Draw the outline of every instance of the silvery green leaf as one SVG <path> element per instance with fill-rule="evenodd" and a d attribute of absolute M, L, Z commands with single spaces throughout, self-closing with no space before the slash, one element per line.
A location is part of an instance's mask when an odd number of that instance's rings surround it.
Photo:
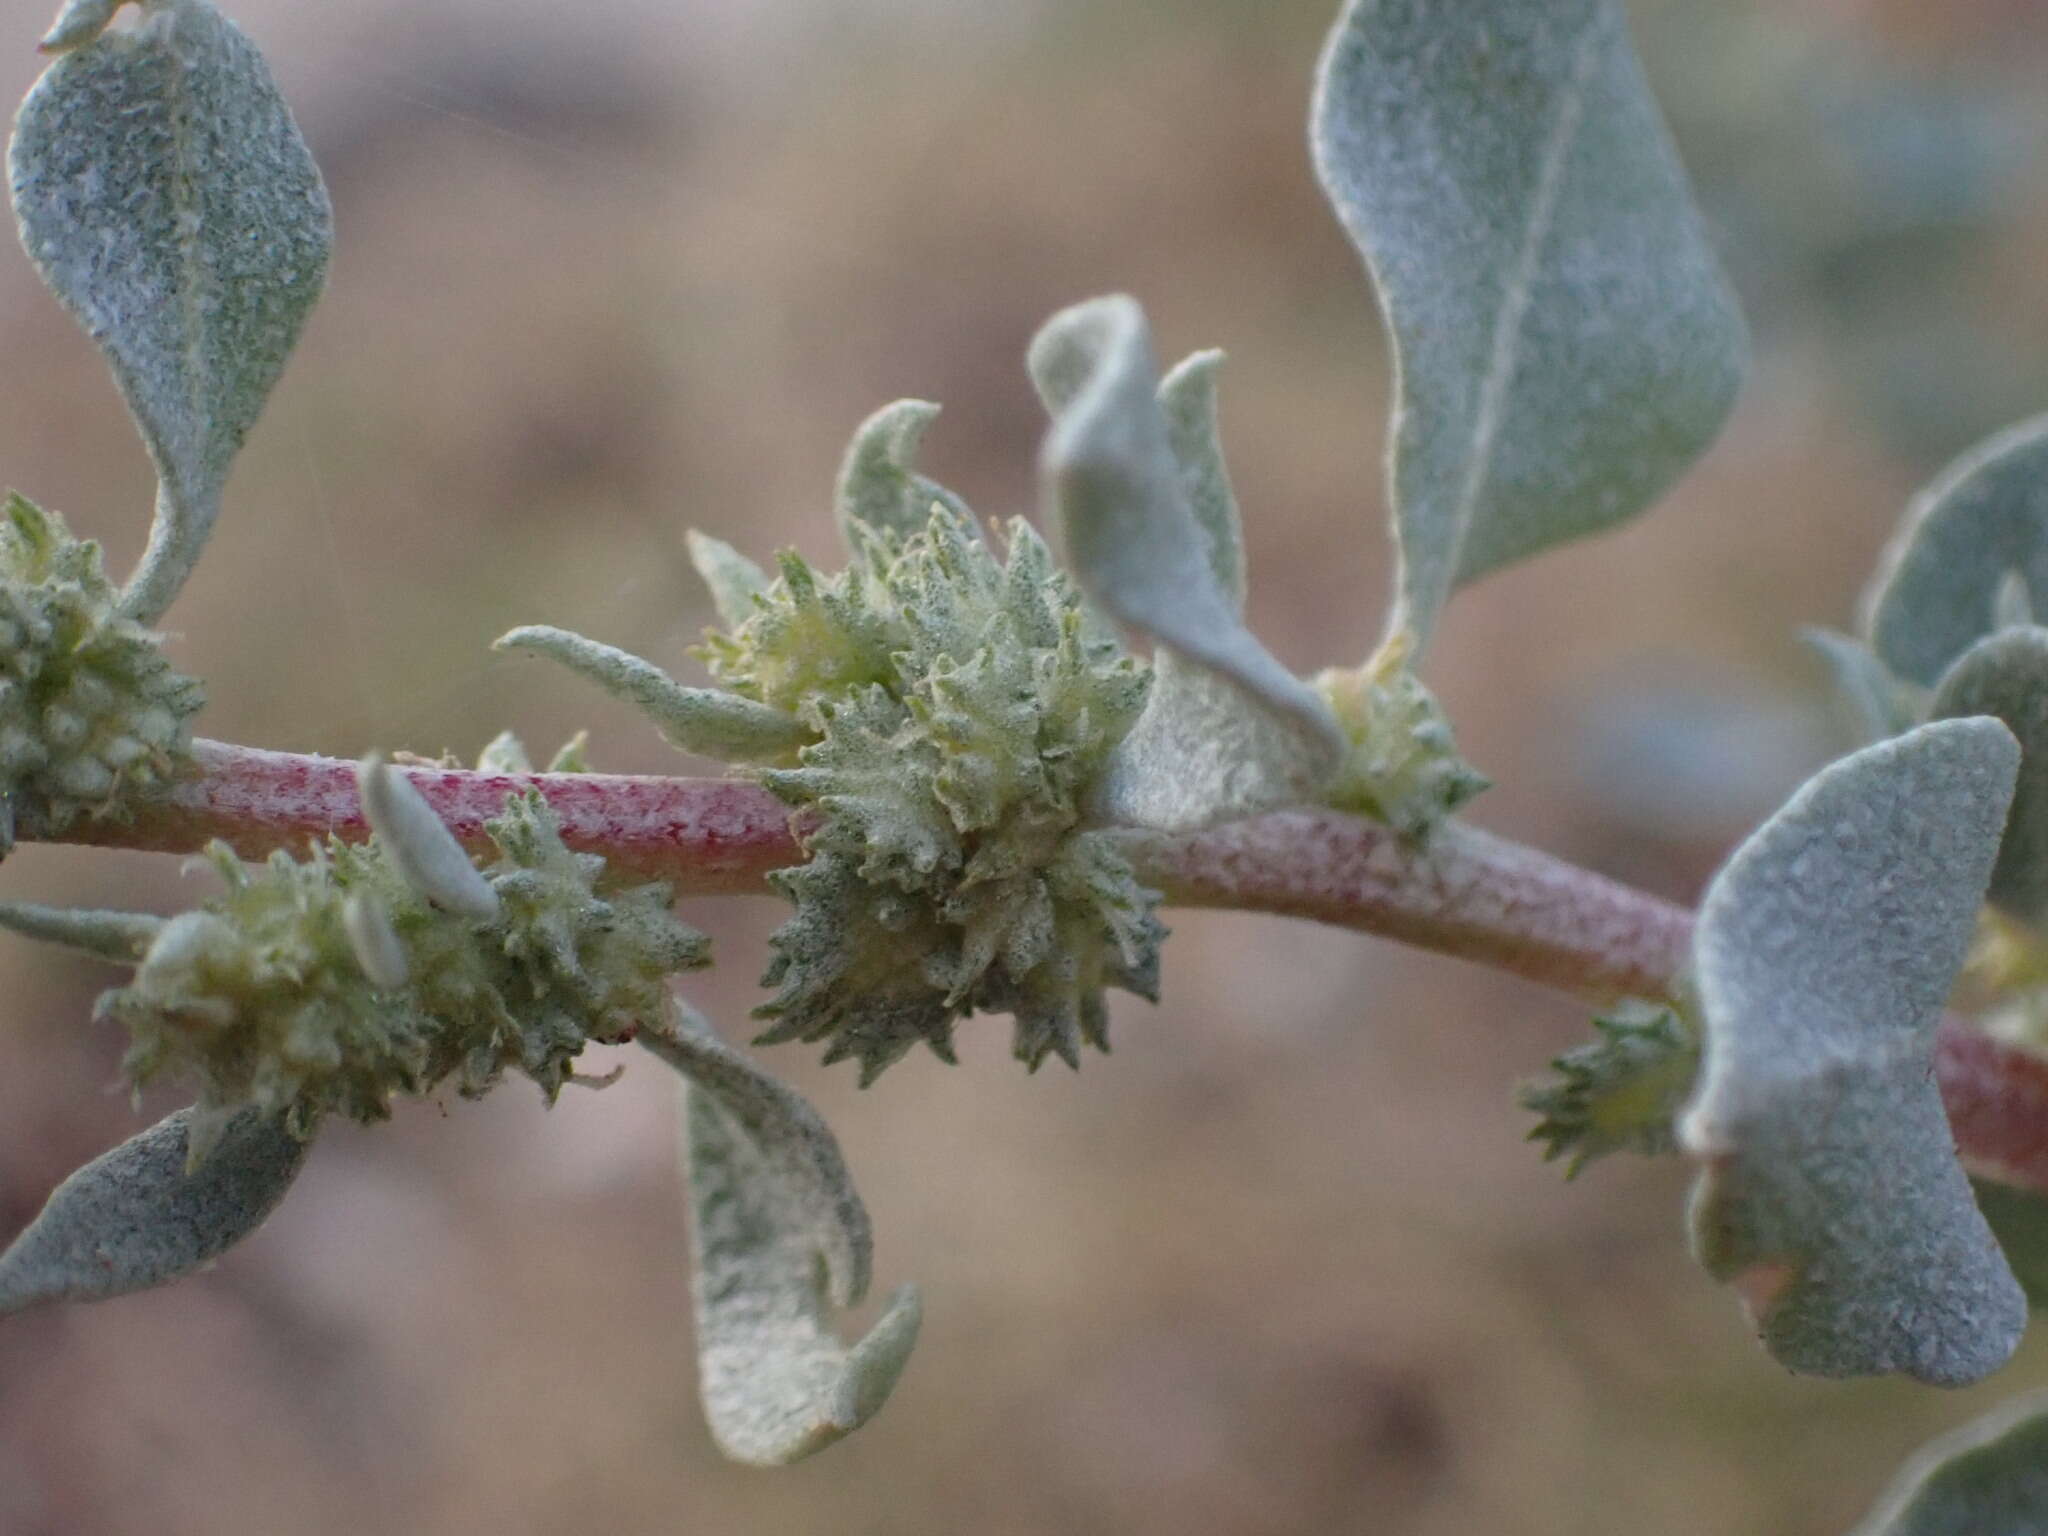
<path fill-rule="evenodd" d="M 771 583 L 761 567 L 724 541 L 690 530 L 687 534 L 688 552 L 694 567 L 707 587 L 721 621 L 729 627 L 736 628 L 747 620 L 754 611 L 754 598 L 766 593 Z"/>
<path fill-rule="evenodd" d="M 279 375 L 324 281 L 331 242 L 331 210 L 316 167 L 259 54 L 245 36 L 203 0 L 145 0 L 143 24 L 130 32 L 103 31 L 115 8 L 98 2 L 71 6 L 52 30 L 62 52 L 29 95 L 17 120 L 10 156 L 13 203 L 25 246 L 50 287 L 104 351 L 155 462 L 161 485 L 148 549 L 122 598 L 127 616 L 148 624 L 162 614 L 193 566 L 215 519 L 231 464 Z"/>
<path fill-rule="evenodd" d="M 497 893 L 409 779 L 373 752 L 358 764 L 356 778 L 363 815 L 387 854 L 409 884 L 443 910 L 477 921 L 492 921 L 500 915 L 501 905 Z"/>
<path fill-rule="evenodd" d="M 769 763 L 787 759 L 814 734 L 793 715 L 732 693 L 680 685 L 659 668 L 627 652 L 551 626 L 525 626 L 509 632 L 494 643 L 494 649 L 525 651 L 554 660 L 646 713 L 667 741 L 680 749 L 723 761 Z"/>
<path fill-rule="evenodd" d="M 1168 373 L 1156 392 L 1168 425 L 1172 455 L 1179 469 L 1183 492 L 1192 514 L 1206 536 L 1211 568 L 1221 589 L 1241 613 L 1246 589 L 1240 517 L 1221 444 L 1216 378 L 1225 354 L 1213 349 L 1191 354 Z"/>
<path fill-rule="evenodd" d="M 2021 745 L 2021 762 L 2012 804 L 1989 887 L 1989 900 L 2013 916 L 2029 923 L 2048 918 L 2048 629 L 2029 626 L 2000 630 L 1977 642 L 1950 666 L 1935 689 L 1929 717 L 1939 719 L 1984 715 L 2001 719 Z"/>
<path fill-rule="evenodd" d="M 1866 628 L 1876 652 L 1900 677 L 1930 688 L 1964 649 L 1999 626 L 1998 606 L 2016 572 L 2031 612 L 2048 612 L 2048 414 L 1997 433 L 1953 462 L 1911 502 L 1865 599 Z"/>
<path fill-rule="evenodd" d="M 1849 708 L 1867 743 L 1903 733 L 1925 717 L 1927 690 L 1896 678 L 1875 653 L 1854 638 L 1816 626 L 1801 629 L 1801 637 L 1829 666 L 1839 694 Z"/>
<path fill-rule="evenodd" d="M 1341 762 L 1344 737 L 1320 695 L 1278 663 L 1244 626 L 1233 594 L 1217 577 L 1215 542 L 1190 508 L 1168 418 L 1157 397 L 1157 380 L 1145 318 L 1135 300 L 1116 295 L 1074 306 L 1049 320 L 1030 346 L 1030 371 L 1054 419 L 1041 457 L 1050 510 L 1064 532 L 1067 554 L 1079 584 L 1114 618 L 1153 636 L 1185 672 L 1203 668 L 1236 692 L 1236 699 L 1198 678 L 1158 688 L 1126 744 L 1128 762 L 1110 770 L 1098 814 L 1174 830 L 1311 796 Z M 1189 748 L 1197 757 L 1173 757 L 1174 783 L 1158 783 L 1168 754 Z"/>
<path fill-rule="evenodd" d="M 165 919 L 148 914 L 117 911 L 59 908 L 24 902 L 0 902 L 0 926 L 32 939 L 57 944 L 92 957 L 130 965 L 139 961 L 164 926 Z"/>
<path fill-rule="evenodd" d="M 828 1310 L 858 1304 L 869 1284 L 872 1246 L 870 1224 L 830 1130 L 807 1103 L 692 1018 L 673 1036 L 642 1035 L 642 1043 L 682 1074 L 702 1396 L 714 1437 L 728 1456 L 753 1465 L 780 1465 L 802 1459 L 858 1428 L 884 1404 L 907 1362 L 919 1329 L 921 1309 L 914 1287 L 899 1288 L 868 1335 L 848 1349 L 830 1328 Z"/>
<path fill-rule="evenodd" d="M 1398 390 L 1390 431 L 1391 498 L 1402 562 L 1396 623 L 1424 643 L 1449 592 L 1472 579 L 1551 546 L 1619 524 L 1647 506 L 1717 436 L 1739 386 L 1748 343 L 1735 300 L 1712 255 L 1677 158 L 1612 0 L 1350 0 L 1325 47 L 1312 116 L 1312 148 L 1321 183 L 1373 275 L 1395 354 Z"/>
<path fill-rule="evenodd" d="M 2048 1393 L 2037 1392 L 2010 1401 L 1991 1414 L 1925 1446 L 1906 1465 L 1892 1489 L 1850 1536 L 2035 1536 L 2048 1530 Z"/>
<path fill-rule="evenodd" d="M 875 530 L 908 536 L 925 530 L 936 503 L 971 527 L 973 514 L 954 493 L 915 471 L 915 457 L 924 433 L 940 413 L 940 405 L 908 398 L 884 407 L 861 424 L 849 446 L 840 469 L 835 496 L 837 524 L 850 549 L 855 547 L 853 525 L 858 523 Z"/>
<path fill-rule="evenodd" d="M 2027 1306 L 1962 1173 L 1932 1067 L 1933 1040 L 1947 994 L 1970 941 L 2010 801 L 2020 753 L 2009 732 L 1994 719 L 1940 720 L 1856 753 L 1816 775 L 1733 856 L 1711 884 L 1699 913 L 1694 952 L 1705 1051 L 1698 1088 L 1678 1127 L 1682 1148 L 1705 1163 L 1691 1207 L 1695 1248 L 1708 1270 L 1743 1290 L 1771 1354 L 1793 1371 L 1834 1377 L 1900 1371 L 1942 1386 L 1973 1382 L 2006 1361 L 2023 1331 Z"/>
<path fill-rule="evenodd" d="M 307 1147 L 275 1118 L 248 1109 L 233 1114 L 219 1125 L 202 1162 L 188 1172 L 188 1132 L 198 1112 L 185 1108 L 76 1171 L 55 1190 L 38 1216 L 0 1257 L 0 1315 L 51 1299 L 92 1300 L 133 1292 L 173 1280 L 209 1262 L 254 1230 L 280 1201 L 301 1167 Z"/>
<path fill-rule="evenodd" d="M 1971 1180 L 1978 1204 L 2034 1311 L 2048 1309 L 2048 1196 L 1985 1179 Z"/>

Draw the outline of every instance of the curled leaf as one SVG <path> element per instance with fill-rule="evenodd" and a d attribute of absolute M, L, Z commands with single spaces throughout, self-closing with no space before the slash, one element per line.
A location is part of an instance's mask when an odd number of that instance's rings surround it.
<path fill-rule="evenodd" d="M 2002 629 L 1977 642 L 1949 667 L 1936 687 L 1930 713 L 1936 719 L 1983 715 L 2000 719 L 2020 743 L 2021 759 L 2014 795 L 1989 887 L 1989 900 L 2024 923 L 2048 919 L 2048 629 L 2031 626 Z"/>
<path fill-rule="evenodd" d="M 512 630 L 493 643 L 496 650 L 523 650 L 555 661 L 643 711 L 672 746 L 721 761 L 771 763 L 788 759 L 815 734 L 792 714 L 727 691 L 681 686 L 655 665 L 622 650 L 552 626 L 526 626 Z"/>
<path fill-rule="evenodd" d="M 1927 1445 L 1908 1462 L 1894 1486 L 1850 1536 L 2028 1536 L 2048 1529 L 2048 1393 L 2037 1392 L 2015 1399 L 1983 1418 Z"/>
<path fill-rule="evenodd" d="M 1865 599 L 1866 627 L 1874 650 L 1898 676 L 1925 687 L 1935 686 L 1944 671 L 1978 639 L 2000 627 L 2000 609 L 2013 610 L 2012 577 L 2016 575 L 2030 612 L 2048 612 L 2048 414 L 1999 432 L 1952 463 L 1911 502 Z"/>
<path fill-rule="evenodd" d="M 1935 1384 L 1960 1385 L 1984 1376 L 2008 1359 L 2025 1324 L 2026 1302 L 1969 1191 L 1931 1067 L 1934 1035 L 1992 869 L 2019 759 L 2013 737 L 1994 719 L 1942 720 L 1859 752 L 1821 772 L 1738 850 L 1711 884 L 1700 913 L 1694 948 L 1705 1048 L 1698 1088 L 1678 1127 L 1682 1148 L 1705 1163 L 1691 1209 L 1695 1248 L 1710 1272 L 1743 1288 L 1770 1352 L 1791 1370 L 1833 1377 L 1901 1371 Z"/>
<path fill-rule="evenodd" d="M 1425 642 L 1449 593 L 1476 576 L 1630 518 L 1646 506 L 1718 435 L 1745 367 L 1746 335 L 1734 298 L 1711 253 L 1675 153 L 1630 46 L 1620 6 L 1608 0 L 1350 0 L 1325 47 L 1312 116 L 1312 149 L 1322 185 L 1372 273 L 1395 353 L 1398 391 L 1391 427 L 1391 497 L 1402 564 L 1395 624 Z"/>
<path fill-rule="evenodd" d="M 47 44 L 64 50 L 28 96 L 18 117 L 9 159 L 13 204 L 26 248 L 47 283 L 104 351 L 160 476 L 157 514 L 147 550 L 122 599 L 126 616 L 146 625 L 161 615 L 191 570 L 214 522 L 231 463 L 280 374 L 324 280 L 331 242 L 331 209 L 317 169 L 258 51 L 205 0 L 146 0 L 144 25 L 130 32 L 104 31 L 115 7 L 96 1 L 66 9 Z"/>
<path fill-rule="evenodd" d="M 673 1035 L 642 1035 L 642 1043 L 682 1074 L 702 1396 L 713 1435 L 728 1456 L 753 1465 L 782 1465 L 802 1459 L 858 1428 L 883 1405 L 908 1361 L 922 1315 L 914 1287 L 899 1288 L 868 1335 L 848 1349 L 830 1329 L 827 1308 L 852 1306 L 864 1297 L 871 1275 L 871 1227 L 832 1134 L 808 1103 L 721 1041 L 694 1017 Z"/>
<path fill-rule="evenodd" d="M 1221 505 L 1208 508 L 1214 527 L 1198 522 L 1185 489 L 1190 480 L 1214 485 L 1221 460 L 1185 420 L 1179 435 L 1188 463 L 1175 456 L 1175 433 L 1161 404 L 1147 326 L 1135 300 L 1115 295 L 1072 307 L 1049 320 L 1031 345 L 1030 370 L 1054 419 L 1042 456 L 1042 472 L 1077 580 L 1113 618 L 1151 634 L 1178 661 L 1164 665 L 1158 689 L 1097 794 L 1098 816 L 1173 830 L 1311 797 L 1339 766 L 1344 738 L 1321 696 L 1273 659 L 1241 621 L 1234 587 L 1218 577 L 1232 566 L 1220 553 Z"/>
<path fill-rule="evenodd" d="M 364 815 L 394 865 L 412 888 L 443 910 L 479 921 L 497 919 L 502 906 L 496 893 L 443 822 L 408 779 L 373 752 L 358 764 L 357 785 Z"/>
<path fill-rule="evenodd" d="M 245 1110 L 212 1127 L 195 1126 L 195 1110 L 178 1112 L 81 1168 L 58 1186 L 35 1221 L 0 1256 L 0 1315 L 48 1300 L 95 1300 L 136 1291 L 171 1281 L 207 1263 L 253 1231 L 280 1201 L 301 1168 L 308 1145 L 290 1133 L 277 1117 Z M 187 1169 L 203 1133 L 211 1137 L 202 1161 Z"/>
<path fill-rule="evenodd" d="M 856 525 L 906 537 L 922 531 L 931 519 L 935 505 L 972 526 L 972 511 L 951 491 L 915 471 L 915 456 L 925 431 L 942 411 L 936 403 L 903 399 L 882 408 L 860 426 L 848 448 L 839 473 L 835 497 L 837 523 L 849 549 L 856 548 Z M 739 621 L 726 614 L 728 623 Z"/>

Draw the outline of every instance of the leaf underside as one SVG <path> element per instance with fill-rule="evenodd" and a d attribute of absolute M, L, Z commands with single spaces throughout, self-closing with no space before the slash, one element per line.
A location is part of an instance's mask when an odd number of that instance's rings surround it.
<path fill-rule="evenodd" d="M 1736 853 L 1711 885 L 1700 912 L 1694 951 L 1706 1051 L 1699 1086 L 1679 1125 L 1682 1146 L 1705 1164 L 1692 1207 L 1695 1247 L 1712 1274 L 1742 1283 L 1761 1311 L 1760 1333 L 1774 1357 L 1794 1371 L 1835 1377 L 1900 1371 L 1942 1386 L 1973 1382 L 2008 1359 L 2024 1326 L 2027 1306 L 1962 1174 L 1931 1065 L 1934 1036 L 1949 989 L 1970 941 L 2012 792 L 2019 751 L 2002 724 L 1977 718 L 1937 722 L 1855 754 L 1820 773 Z"/>
<path fill-rule="evenodd" d="M 922 1316 L 914 1287 L 899 1288 L 869 1333 L 849 1349 L 830 1328 L 829 1309 L 858 1304 L 869 1284 L 872 1244 L 869 1223 L 832 1135 L 809 1104 L 695 1022 L 671 1038 L 643 1038 L 643 1043 L 682 1073 L 702 1399 L 714 1437 L 728 1457 L 753 1465 L 781 1465 L 805 1458 L 856 1429 L 883 1406 L 908 1360 Z"/>
<path fill-rule="evenodd" d="M 1321 183 L 1373 275 L 1396 356 L 1398 393 L 1391 428 L 1391 483 L 1401 567 L 1396 624 L 1425 642 L 1444 602 L 1458 585 L 1546 548 L 1609 527 L 1643 510 L 1719 433 L 1744 371 L 1748 339 L 1733 296 L 1709 248 L 1682 170 L 1629 43 L 1620 7 L 1605 0 L 1351 0 L 1325 47 L 1312 117 L 1312 146 Z"/>

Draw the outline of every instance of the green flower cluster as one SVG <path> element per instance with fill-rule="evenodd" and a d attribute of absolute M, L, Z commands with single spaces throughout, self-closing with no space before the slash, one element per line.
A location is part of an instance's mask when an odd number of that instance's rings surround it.
<path fill-rule="evenodd" d="M 780 577 L 749 592 L 747 616 L 729 633 L 710 633 L 701 654 L 728 691 L 794 715 L 816 734 L 791 767 L 763 767 L 762 782 L 808 816 L 800 822 L 812 860 L 774 877 L 798 910 L 776 934 L 765 983 L 780 990 L 758 1013 L 774 1022 L 761 1041 L 828 1041 L 827 1060 L 857 1057 L 865 1084 L 921 1041 L 950 1062 L 954 1024 L 977 1010 L 1015 1015 L 1014 1054 L 1034 1069 L 1051 1053 L 1077 1066 L 1083 1044 L 1107 1049 L 1104 989 L 1112 985 L 1156 999 L 1160 939 L 1156 894 L 1142 887 L 1108 835 L 1083 825 L 1090 788 L 1143 705 L 1149 677 L 1087 616 L 1080 598 L 1029 525 L 1013 521 L 1002 561 L 959 514 L 941 504 L 921 531 L 906 537 L 851 523 L 852 561 L 842 574 L 823 576 L 794 554 L 780 556 Z M 719 547 L 708 551 L 728 571 L 739 557 Z"/>
<path fill-rule="evenodd" d="M 158 635 L 120 615 L 117 591 L 104 573 L 99 545 L 71 537 L 61 518 L 11 494 L 0 512 L 0 793 L 10 814 L 0 828 L 10 838 L 16 818 L 45 836 L 60 832 L 80 817 L 118 813 L 125 796 L 159 787 L 177 773 L 189 750 L 189 722 L 203 703 L 202 685 L 174 670 L 159 649 Z"/>
<path fill-rule="evenodd" d="M 129 985 L 103 995 L 98 1011 L 123 1023 L 133 1038 L 124 1069 L 137 1086 L 169 1073 L 197 1083 L 196 1158 L 201 1121 L 217 1127 L 245 1105 L 280 1114 L 303 1137 L 328 1113 L 368 1123 L 388 1118 L 394 1094 L 427 1094 L 450 1078 L 465 1097 L 481 1094 L 512 1069 L 531 1077 L 552 1101 L 586 1044 L 619 1042 L 669 1019 L 668 976 L 707 963 L 707 942 L 670 915 L 671 889 L 662 882 L 623 886 L 604 880 L 604 860 L 565 848 L 552 813 L 536 793 L 513 795 L 488 827 L 499 856 L 481 871 L 497 898 L 498 914 L 486 921 L 440 910 L 410 884 L 379 841 L 350 846 L 335 839 L 303 861 L 280 852 L 252 871 L 218 842 L 208 852 L 228 888 L 204 907 L 171 919 L 150 942 Z"/>
<path fill-rule="evenodd" d="M 1568 1156 L 1567 1177 L 1575 1176 L 1586 1164 L 1615 1151 L 1631 1150 L 1653 1156 L 1675 1149 L 1674 1121 L 1692 1086 L 1699 1063 L 1699 1045 L 1679 1013 L 1667 1006 L 1627 998 L 1594 1020 L 1598 1039 L 1570 1048 L 1551 1062 L 1557 1078 L 1524 1087 L 1517 1096 L 1520 1106 L 1542 1117 L 1528 1138 L 1545 1142 L 1545 1161 Z"/>

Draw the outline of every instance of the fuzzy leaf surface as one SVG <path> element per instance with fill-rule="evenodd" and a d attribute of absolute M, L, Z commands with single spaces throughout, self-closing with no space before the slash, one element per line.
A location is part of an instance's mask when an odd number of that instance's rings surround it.
<path fill-rule="evenodd" d="M 671 1036 L 642 1036 L 642 1043 L 682 1074 L 702 1398 L 714 1437 L 728 1457 L 754 1465 L 783 1465 L 809 1456 L 859 1427 L 884 1404 L 908 1360 L 922 1316 L 914 1287 L 899 1288 L 869 1334 L 849 1349 L 830 1328 L 829 1308 L 857 1305 L 870 1284 L 871 1227 L 833 1135 L 807 1102 L 694 1021 Z"/>
<path fill-rule="evenodd" d="M 685 751 L 728 762 L 775 762 L 791 756 L 812 737 L 812 732 L 793 715 L 723 690 L 688 687 L 678 683 L 657 666 L 621 649 L 551 626 L 523 626 L 494 641 L 494 649 L 526 652 L 555 661 L 647 714 L 667 741 Z"/>
<path fill-rule="evenodd" d="M 255 46 L 204 0 L 148 0 L 143 23 L 131 32 L 104 32 L 63 53 L 22 104 L 9 157 L 13 204 L 26 248 L 48 285 L 103 349 L 160 475 L 158 510 L 148 549 L 123 601 L 129 616 L 147 624 L 162 613 L 192 567 L 217 514 L 231 463 L 272 390 L 324 281 L 331 243 L 331 209 L 314 163 Z M 112 7 L 72 7 L 103 26 Z M 64 39 L 92 27 L 66 25 L 69 11 L 54 35 Z"/>
<path fill-rule="evenodd" d="M 1182 379 L 1171 396 L 1178 428 L 1164 409 L 1144 313 L 1129 297 L 1111 296 L 1072 307 L 1049 320 L 1031 346 L 1032 375 L 1054 419 L 1041 459 L 1051 514 L 1062 529 L 1075 577 L 1111 616 L 1154 637 L 1162 648 L 1160 682 L 1099 790 L 1093 812 L 1102 819 L 1176 830 L 1312 797 L 1342 761 L 1343 735 L 1321 696 L 1272 657 L 1242 622 L 1230 543 L 1236 520 L 1218 450 L 1203 429 L 1203 378 Z M 1192 510 L 1189 487 L 1203 488 L 1206 523 Z"/>
<path fill-rule="evenodd" d="M 2027 1536 L 2048 1530 L 2048 1393 L 2038 1392 L 2016 1399 L 1980 1420 L 1927 1445 L 1908 1462 L 1894 1487 L 1851 1536 Z"/>
<path fill-rule="evenodd" d="M 1609 0 L 1350 0 L 1324 49 L 1310 129 L 1321 184 L 1372 274 L 1395 353 L 1398 389 L 1390 431 L 1391 499 L 1402 560 L 1396 622 L 1425 642 L 1449 593 L 1474 578 L 1556 544 L 1607 528 L 1643 510 L 1718 435 L 1743 374 L 1748 340 L 1733 296 L 1709 248 L 1676 155 L 1629 44 L 1621 8 Z"/>
<path fill-rule="evenodd" d="M 1984 715 L 2001 719 L 2021 745 L 2021 761 L 2014 796 L 1989 888 L 1989 900 L 2026 923 L 2048 918 L 2048 629 L 2030 625 L 1999 630 L 1970 647 L 1944 674 L 1934 693 L 1930 716 L 1937 719 Z"/>
<path fill-rule="evenodd" d="M 2000 432 L 1955 460 L 1912 501 L 1865 600 L 1866 626 L 1876 653 L 1902 678 L 1929 688 L 1970 645 L 2000 627 L 2001 597 L 2015 572 L 2032 612 L 2048 614 L 2048 416 L 2040 416 Z"/>
<path fill-rule="evenodd" d="M 245 1110 L 205 1133 L 212 1139 L 203 1162 L 187 1172 L 193 1109 L 172 1115 L 73 1173 L 53 1192 L 41 1213 L 0 1257 L 0 1315 L 51 1299 L 92 1300 L 138 1291 L 176 1279 L 212 1260 L 253 1231 L 282 1199 L 303 1163 L 308 1144 L 291 1134 L 276 1116 Z"/>
<path fill-rule="evenodd" d="M 1681 1146 L 1705 1164 L 1691 1209 L 1695 1248 L 1711 1274 L 1738 1283 L 1756 1310 L 1764 1344 L 1790 1370 L 1829 1377 L 1902 1372 L 1937 1385 L 1964 1385 L 2005 1363 L 2025 1326 L 2026 1302 L 1976 1204 L 1959 1162 L 1932 1068 L 1933 1041 L 1943 1006 L 1971 938 L 2009 804 L 2020 754 L 2009 732 L 1993 719 L 1940 721 L 1858 752 L 1819 773 L 1734 854 L 1709 887 L 1698 921 L 1694 953 L 1706 1051 L 1698 1088 L 1680 1123 Z"/>

